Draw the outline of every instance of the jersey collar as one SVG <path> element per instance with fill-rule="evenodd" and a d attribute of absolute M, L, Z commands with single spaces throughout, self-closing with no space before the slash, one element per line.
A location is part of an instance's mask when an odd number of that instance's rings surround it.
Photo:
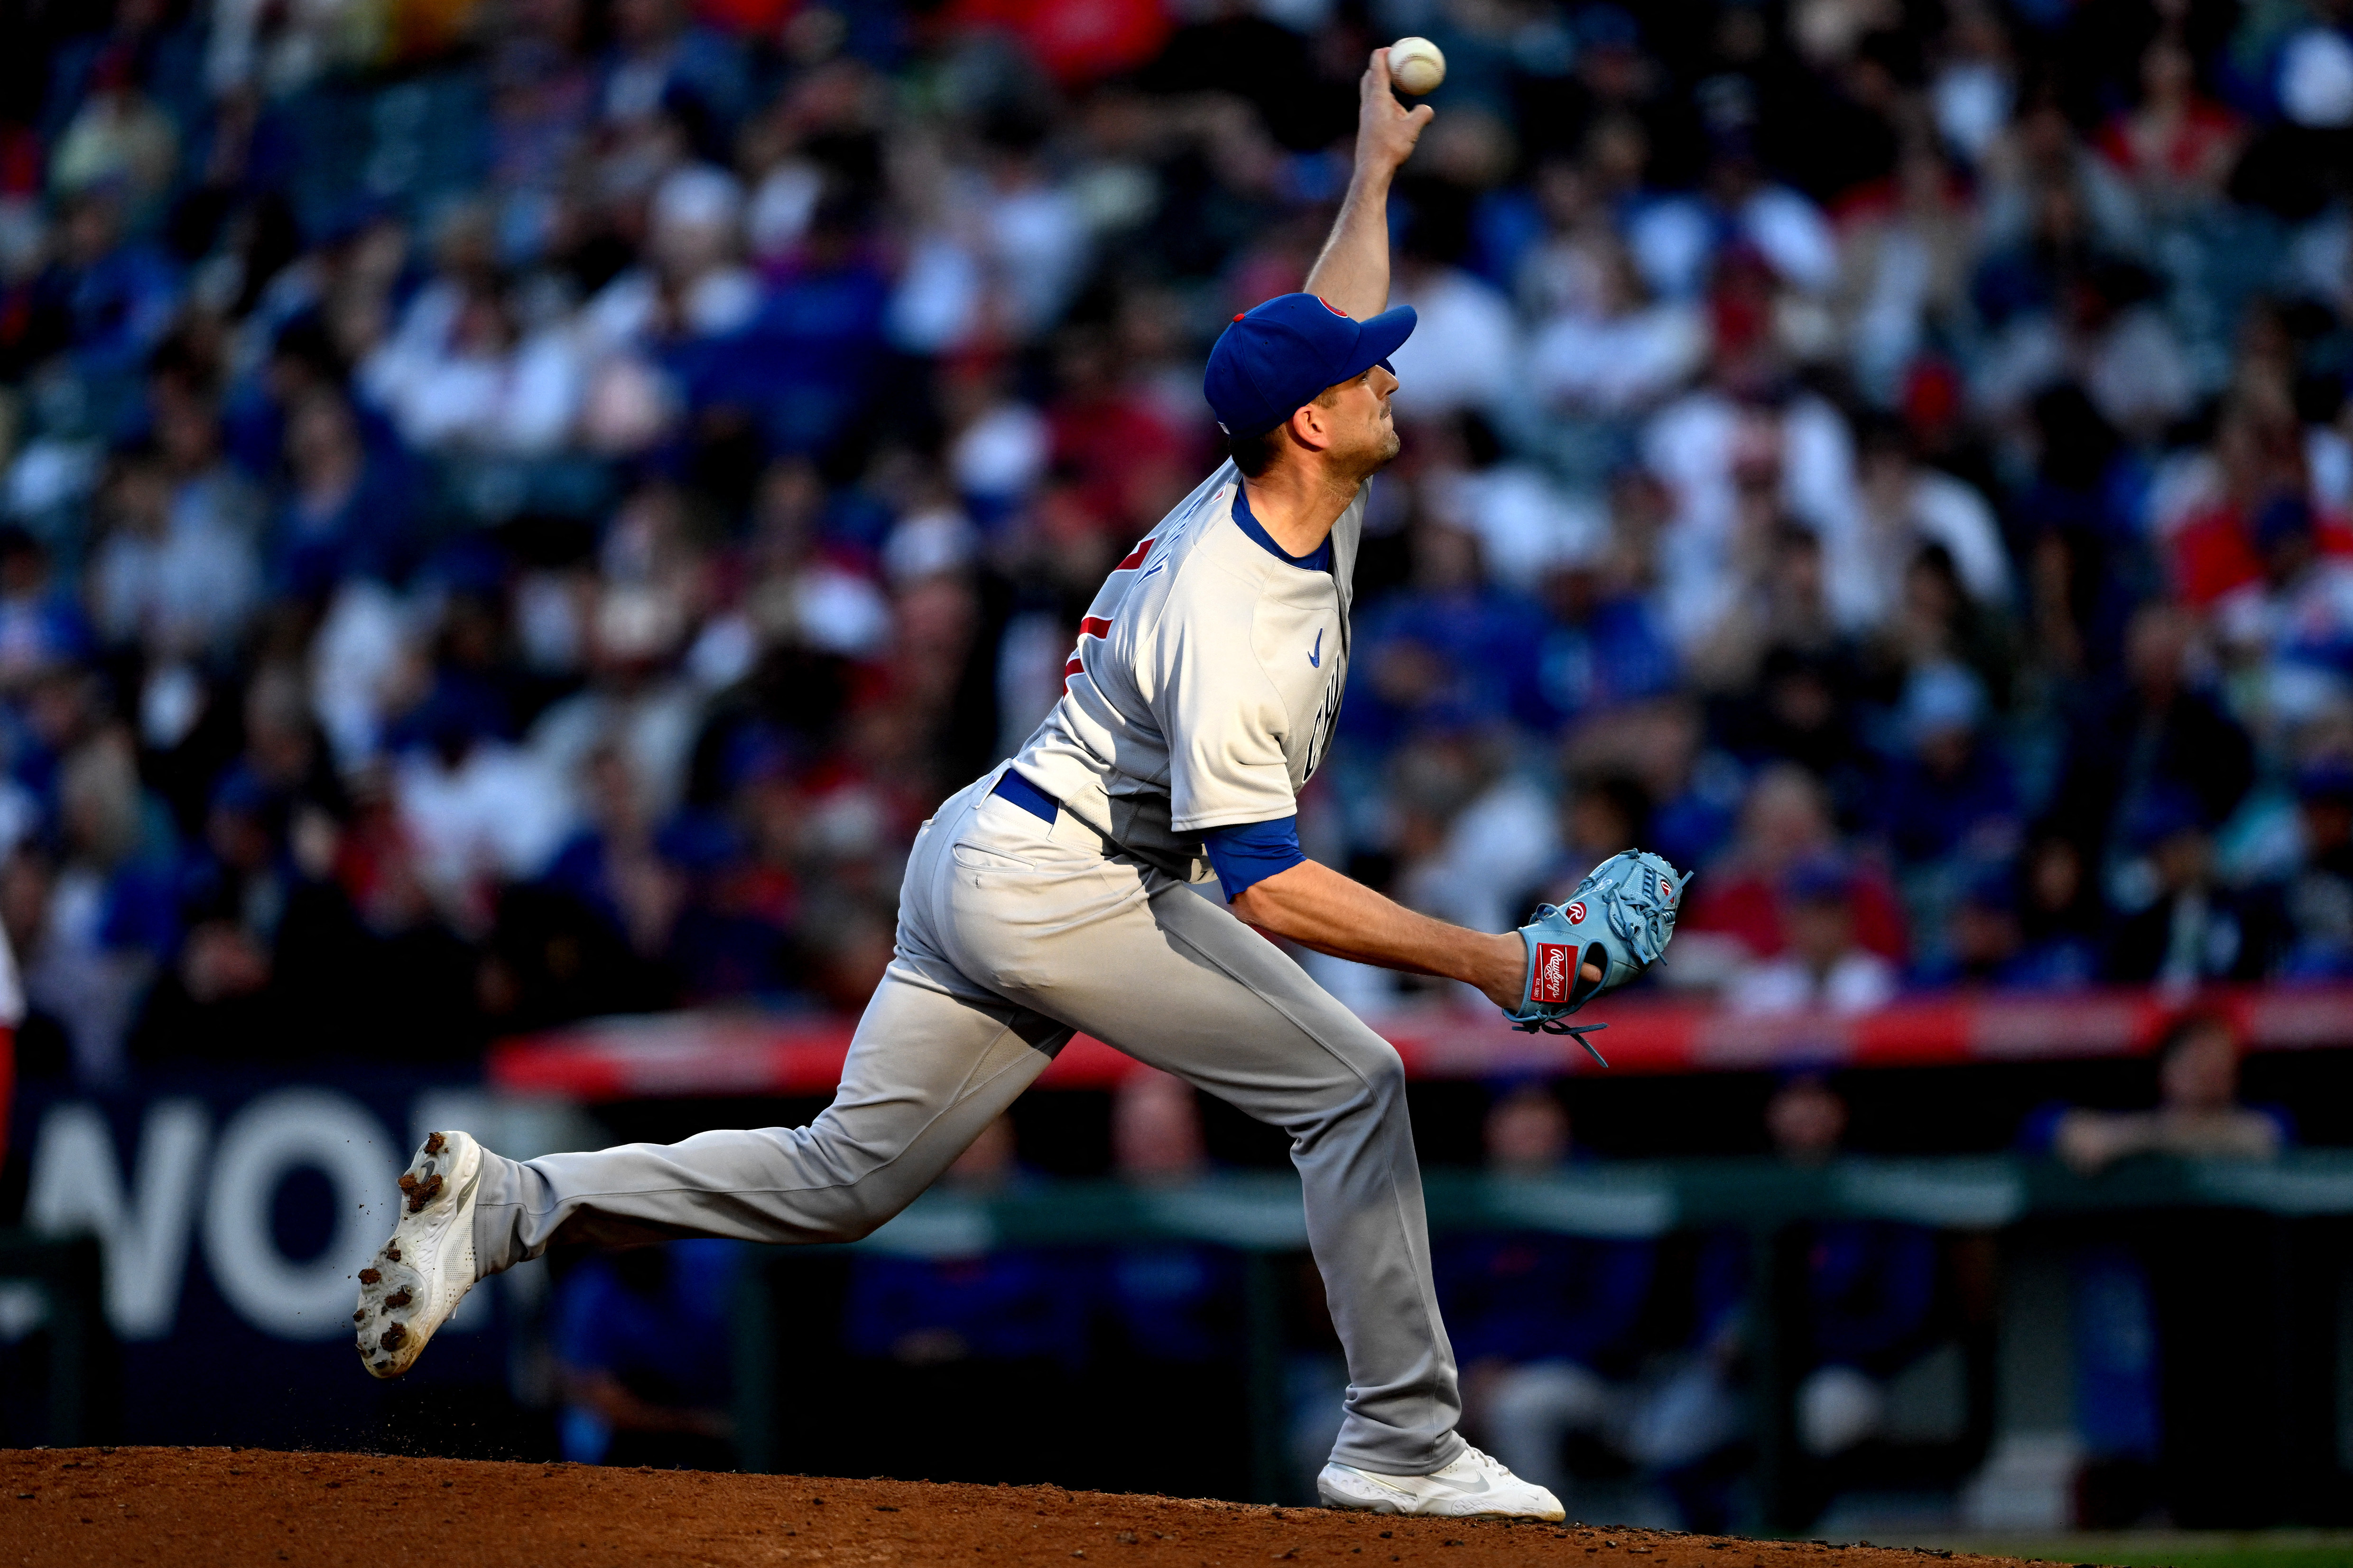
<path fill-rule="evenodd" d="M 1314 549 L 1303 556 L 1293 556 L 1284 551 L 1252 514 L 1248 503 L 1245 484 L 1238 475 L 1234 490 L 1232 514 L 1234 521 L 1245 535 L 1278 559 L 1296 568 L 1311 571 L 1328 572 L 1332 565 L 1332 547 L 1329 533 Z"/>

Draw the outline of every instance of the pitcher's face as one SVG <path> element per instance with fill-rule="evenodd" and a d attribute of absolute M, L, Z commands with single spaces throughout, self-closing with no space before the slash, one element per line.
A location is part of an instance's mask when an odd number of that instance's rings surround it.
<path fill-rule="evenodd" d="M 1377 364 L 1357 376 L 1329 389 L 1326 408 L 1333 437 L 1330 449 L 1333 458 L 1362 476 L 1377 471 L 1398 456 L 1400 441 L 1394 426 L 1391 397 L 1399 382 L 1393 373 Z"/>

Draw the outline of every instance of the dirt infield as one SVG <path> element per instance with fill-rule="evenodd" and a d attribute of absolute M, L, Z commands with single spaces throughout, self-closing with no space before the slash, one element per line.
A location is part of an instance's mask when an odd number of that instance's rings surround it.
<path fill-rule="evenodd" d="M 1330 1560 L 1334 1568 L 1492 1568 L 1532 1563 L 1643 1568 L 1917 1568 L 1945 1557 L 1956 1564 L 2016 1562 L 1897 1549 L 1746 1541 L 1647 1531 L 1427 1520 L 1026 1487 L 990 1487 L 207 1448 L 0 1450 L 0 1568 L 11 1563 L 226 1568 L 245 1564 L 455 1564 L 475 1568 L 666 1563 L 852 1565 L 913 1563 L 1121 1564 L 1121 1568 L 1236 1568 L 1284 1561 Z"/>

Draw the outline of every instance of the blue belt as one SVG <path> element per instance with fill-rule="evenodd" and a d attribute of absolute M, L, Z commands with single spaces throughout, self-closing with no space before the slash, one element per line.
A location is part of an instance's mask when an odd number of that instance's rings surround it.
<path fill-rule="evenodd" d="M 992 790 L 993 794 L 1002 797 L 1051 826 L 1055 822 L 1060 808 L 1057 800 L 1009 768 L 1000 777 Z"/>

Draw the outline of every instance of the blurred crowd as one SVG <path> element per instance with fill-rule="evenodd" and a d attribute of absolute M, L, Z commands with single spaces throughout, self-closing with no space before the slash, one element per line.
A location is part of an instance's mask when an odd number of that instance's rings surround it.
<path fill-rule="evenodd" d="M 1017 745 L 1054 699 L 1079 613 L 1109 566 L 1222 455 L 1198 387 L 1208 344 L 1233 313 L 1301 281 L 1346 175 L 1356 79 L 1370 48 L 1409 31 L 1440 43 L 1451 71 L 1392 205 L 1398 298 L 1421 322 L 1397 360 L 1405 455 L 1375 486 L 1357 579 L 1357 672 L 1334 754 L 1302 803 L 1308 850 L 1436 915 L 1498 929 L 1630 841 L 1699 872 L 1667 981 L 1748 1011 L 1873 1008 L 1906 989 L 2315 978 L 2353 974 L 2353 25 L 2338 0 L 221 0 L 7 1 L 0 124 L 0 915 L 26 974 L 28 1067 L 105 1085 L 144 1063 L 373 1050 L 464 1058 L 491 1035 L 610 1011 L 728 1001 L 854 1011 L 888 961 L 900 862 L 930 807 Z M 1377 1009 L 1408 981 L 1318 962 L 1346 1001 Z"/>

